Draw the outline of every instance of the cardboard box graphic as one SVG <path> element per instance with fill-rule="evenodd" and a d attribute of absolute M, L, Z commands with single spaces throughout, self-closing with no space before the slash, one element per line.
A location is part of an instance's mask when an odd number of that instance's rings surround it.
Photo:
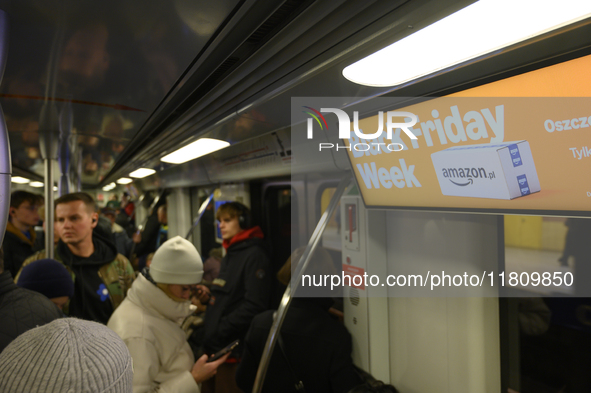
<path fill-rule="evenodd" d="M 443 195 L 484 198 L 505 199 L 509 200 L 540 191 L 540 186 L 530 147 L 528 141 L 516 141 L 496 144 L 467 145 L 449 148 L 432 154 L 431 157 Z"/>

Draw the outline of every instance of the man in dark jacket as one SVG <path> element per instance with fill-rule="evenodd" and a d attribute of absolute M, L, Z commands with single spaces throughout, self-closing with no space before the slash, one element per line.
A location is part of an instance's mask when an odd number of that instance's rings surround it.
<path fill-rule="evenodd" d="M 112 235 L 117 251 L 129 259 L 131 259 L 134 248 L 134 244 L 137 244 L 141 242 L 141 236 L 139 233 L 135 233 L 131 239 L 122 227 L 116 223 L 116 210 L 109 208 L 102 208 L 102 217 L 99 217 L 99 226 L 102 220 L 106 224 L 104 228 L 108 228 Z"/>
<path fill-rule="evenodd" d="M 251 227 L 249 209 L 240 203 L 230 202 L 221 206 L 216 214 L 223 240 L 223 245 L 227 252 L 226 256 L 222 259 L 219 276 L 212 283 L 211 294 L 204 321 L 204 352 L 208 354 L 214 353 L 237 339 L 243 340 L 254 316 L 266 310 L 269 306 L 269 299 L 271 280 L 269 272 L 269 261 L 261 246 L 263 234 L 259 226 Z M 212 392 L 219 393 L 240 392 L 235 384 L 234 375 L 241 351 L 239 346 L 232 354 L 231 358 L 219 368 L 215 377 L 203 384 L 203 393 Z"/>
<path fill-rule="evenodd" d="M 94 200 L 87 193 L 74 193 L 62 196 L 55 201 L 55 228 L 60 240 L 55 250 L 55 259 L 64 264 L 73 277 L 74 283 L 74 296 L 69 303 L 68 314 L 83 319 L 92 320 L 106 324 L 113 311 L 123 300 L 135 277 L 131 264 L 123 255 L 118 254 L 115 246 L 109 234 L 102 235 L 96 228 L 98 221 L 98 216 L 95 210 Z M 24 262 L 23 267 L 36 260 L 46 258 L 45 249 L 33 255 Z"/>
<path fill-rule="evenodd" d="M 21 334 L 28 330 L 50 322 L 61 317 L 62 314 L 58 307 L 43 295 L 39 293 L 18 287 L 13 281 L 12 274 L 8 271 L 4 271 L 3 262 L 3 251 L 0 247 L 0 352 L 14 339 Z"/>
<path fill-rule="evenodd" d="M 263 386 L 262 393 L 279 392 L 296 392 L 295 387 L 297 382 L 302 381 L 306 392 L 345 393 L 362 382 L 354 369 L 351 356 L 352 346 L 351 336 L 344 326 L 327 311 L 333 303 L 332 298 L 297 298 L 293 299 L 282 326 L 281 334 L 285 352 L 285 357 L 276 343 Z M 259 364 L 272 323 L 274 311 L 270 310 L 255 317 L 245 340 L 242 344 L 244 350 L 242 359 L 236 375 L 237 384 L 245 392 L 252 391 Z"/>
<path fill-rule="evenodd" d="M 295 387 L 301 380 L 306 393 L 345 393 L 363 382 L 353 366 L 351 354 L 352 350 L 352 338 L 345 326 L 329 313 L 329 309 L 333 303 L 330 288 L 317 286 L 313 292 L 301 287 L 297 291 L 286 314 L 281 330 L 283 353 L 280 346 L 276 343 L 263 386 L 262 392 L 297 392 Z M 245 392 L 252 391 L 259 364 L 274 318 L 274 311 L 271 310 L 255 316 L 243 344 L 243 356 L 236 375 L 237 384 Z M 335 269 L 330 254 L 322 248 L 317 248 L 312 257 L 306 274 L 322 275 L 335 273 Z M 294 269 L 306 248 L 302 248 L 295 251 L 290 258 Z M 313 295 L 318 297 L 296 297 L 299 295 Z"/>
<path fill-rule="evenodd" d="M 38 204 L 38 196 L 26 191 L 14 191 L 11 195 L 9 211 L 9 218 L 3 243 L 5 254 L 4 268 L 11 273 L 14 278 L 18 272 L 24 260 L 33 254 L 33 246 L 35 242 L 36 234 L 33 227 L 39 223 Z"/>

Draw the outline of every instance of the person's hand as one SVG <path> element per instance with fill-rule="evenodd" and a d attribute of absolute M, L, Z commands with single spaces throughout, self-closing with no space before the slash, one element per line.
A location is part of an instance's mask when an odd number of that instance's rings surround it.
<path fill-rule="evenodd" d="M 206 362 L 208 358 L 205 354 L 199 358 L 193 367 L 191 373 L 196 383 L 200 383 L 205 381 L 211 378 L 217 373 L 217 369 L 221 364 L 225 362 L 228 357 L 230 353 L 228 353 L 217 360 L 209 363 Z"/>
<path fill-rule="evenodd" d="M 132 241 L 137 244 L 139 244 L 140 243 L 142 238 L 141 235 L 140 231 L 138 229 L 132 236 Z"/>
<path fill-rule="evenodd" d="M 194 293 L 194 296 L 203 304 L 208 304 L 211 294 L 209 288 L 203 285 L 196 285 Z"/>

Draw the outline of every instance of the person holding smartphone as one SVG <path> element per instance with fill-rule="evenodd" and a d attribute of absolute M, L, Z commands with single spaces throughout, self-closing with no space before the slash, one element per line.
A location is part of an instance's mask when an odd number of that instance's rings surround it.
<path fill-rule="evenodd" d="M 195 285 L 201 281 L 203 273 L 203 265 L 199 254 L 191 242 L 177 236 L 164 243 L 155 253 L 150 266 L 137 278 L 124 301 L 111 317 L 107 326 L 116 332 L 125 342 L 133 359 L 134 366 L 133 393 L 157 392 L 173 392 L 200 393 L 200 384 L 215 375 L 219 366 L 228 358 L 229 352 L 213 361 L 207 362 L 209 356 L 203 355 L 196 361 L 179 323 L 194 311 L 190 299 Z"/>

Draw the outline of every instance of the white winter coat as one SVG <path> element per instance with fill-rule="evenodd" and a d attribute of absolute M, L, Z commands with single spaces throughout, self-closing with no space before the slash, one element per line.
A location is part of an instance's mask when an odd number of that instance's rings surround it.
<path fill-rule="evenodd" d="M 192 312 L 190 302 L 177 302 L 168 297 L 163 291 L 140 275 L 134 282 L 125 299 L 112 315 L 107 326 L 116 332 L 127 345 L 133 360 L 134 375 L 133 380 L 133 393 L 156 392 L 185 393 L 200 393 L 200 389 L 190 372 L 195 362 L 194 355 L 179 324 Z"/>

